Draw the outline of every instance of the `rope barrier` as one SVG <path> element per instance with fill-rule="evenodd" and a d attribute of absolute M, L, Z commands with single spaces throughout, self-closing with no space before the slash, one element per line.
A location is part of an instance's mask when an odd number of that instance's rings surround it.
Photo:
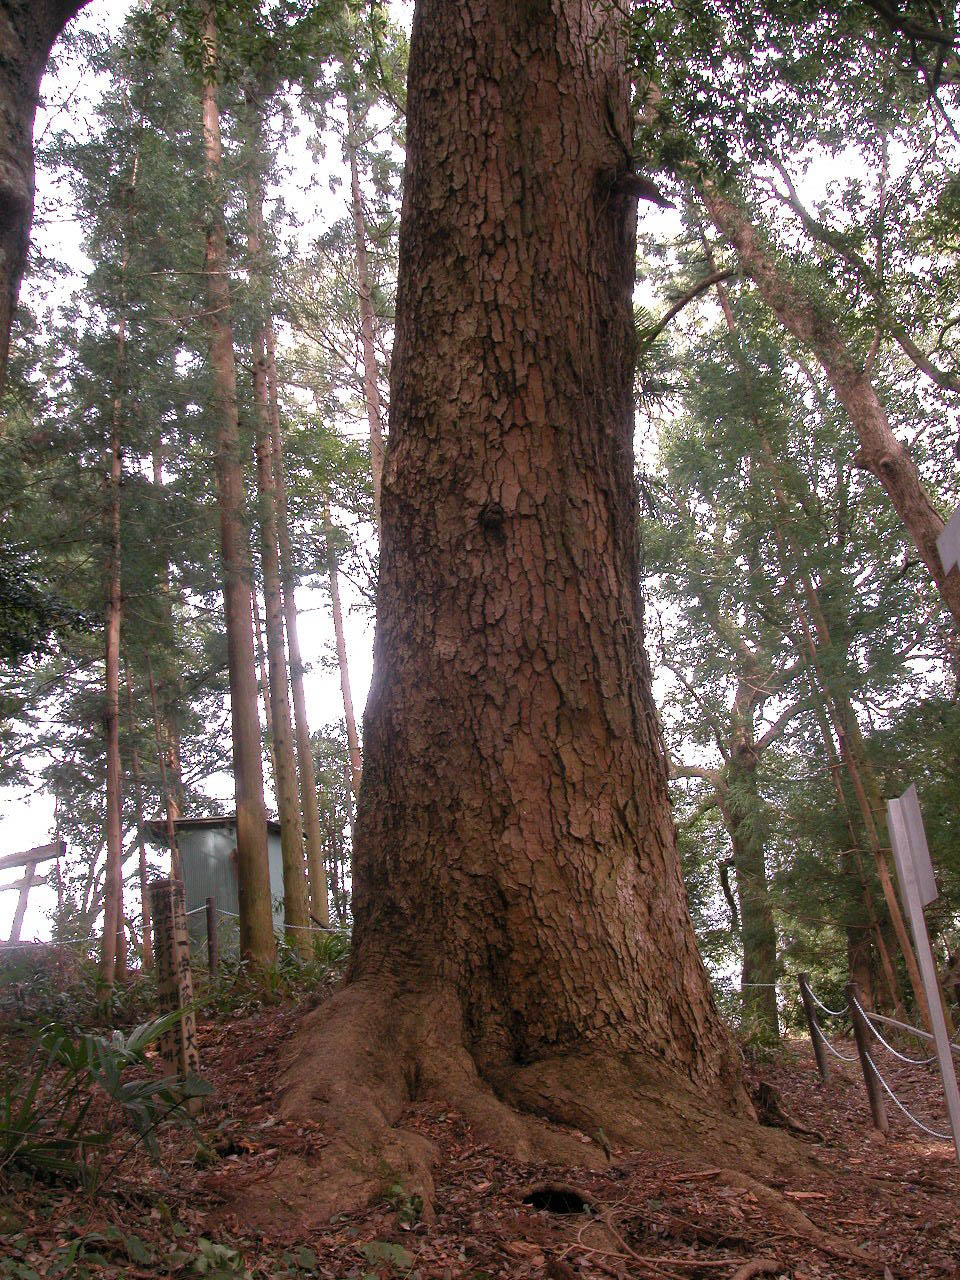
<path fill-rule="evenodd" d="M 869 1053 L 865 1053 L 866 1059 L 886 1093 L 902 1113 L 917 1127 L 929 1135 L 939 1140 L 949 1142 L 953 1141 L 952 1135 L 942 1133 L 932 1129 L 913 1115 L 897 1097 L 880 1072 Z"/>
<path fill-rule="evenodd" d="M 102 934 L 95 934 L 83 939 L 71 939 L 60 942 L 49 940 L 37 940 L 14 943 L 0 943 L 0 957 L 11 951 L 43 947 L 55 949 L 80 946 L 93 941 L 100 942 Z"/>
<path fill-rule="evenodd" d="M 864 1018 L 873 1035 L 885 1049 L 897 1059 L 905 1064 L 917 1066 L 926 1066 L 937 1060 L 936 1054 L 922 1059 L 916 1059 L 901 1053 L 888 1042 L 874 1025 L 871 1019 L 871 1014 L 860 1005 L 859 1001 L 855 1001 L 857 1008 Z"/>

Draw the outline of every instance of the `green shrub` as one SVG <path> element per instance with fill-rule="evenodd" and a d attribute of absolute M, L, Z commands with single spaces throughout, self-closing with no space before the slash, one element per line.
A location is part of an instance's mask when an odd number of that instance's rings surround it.
<path fill-rule="evenodd" d="M 127 1035 L 117 1031 L 109 1038 L 88 1033 L 75 1038 L 62 1024 L 47 1026 L 38 1036 L 26 1063 L 8 1071 L 0 1092 L 0 1171 L 15 1169 L 57 1180 L 77 1182 L 90 1189 L 100 1185 L 137 1145 L 143 1144 L 154 1158 L 158 1157 L 157 1128 L 166 1122 L 192 1123 L 186 1107 L 189 1099 L 209 1093 L 209 1086 L 197 1079 L 158 1078 L 142 1073 L 147 1049 L 184 1014 L 180 1010 L 139 1026 Z M 109 1165 L 106 1158 L 117 1144 L 121 1147 Z M 132 1131 L 132 1140 L 122 1143 L 123 1135 Z"/>

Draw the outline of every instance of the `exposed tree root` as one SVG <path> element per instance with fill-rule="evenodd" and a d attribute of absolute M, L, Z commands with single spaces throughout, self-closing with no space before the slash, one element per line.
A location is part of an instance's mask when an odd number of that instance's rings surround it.
<path fill-rule="evenodd" d="M 729 1185 L 740 1187 L 752 1193 L 760 1203 L 788 1225 L 791 1234 L 809 1241 L 822 1251 L 832 1256 L 860 1262 L 871 1271 L 884 1272 L 883 1261 L 852 1244 L 843 1238 L 818 1228 L 800 1209 L 779 1192 L 741 1170 L 724 1169 L 720 1178 Z"/>
<path fill-rule="evenodd" d="M 247 1193 L 239 1188 L 237 1208 L 249 1222 L 275 1228 L 282 1221 L 293 1231 L 321 1224 L 337 1213 L 356 1209 L 400 1185 L 405 1195 L 421 1197 L 426 1219 L 432 1218 L 434 1146 L 420 1134 L 402 1127 L 401 1116 L 412 1101 L 438 1100 L 462 1113 L 480 1140 L 516 1161 L 550 1163 L 568 1167 L 604 1168 L 613 1147 L 660 1150 L 757 1169 L 795 1167 L 801 1157 L 792 1141 L 755 1124 L 744 1097 L 740 1115 L 721 1112 L 669 1071 L 650 1062 L 586 1052 L 480 1074 L 465 1045 L 459 1007 L 452 993 L 390 994 L 383 987 L 355 981 L 304 1019 L 282 1078 L 281 1115 L 320 1122 L 326 1141 L 318 1160 L 288 1154 Z"/>

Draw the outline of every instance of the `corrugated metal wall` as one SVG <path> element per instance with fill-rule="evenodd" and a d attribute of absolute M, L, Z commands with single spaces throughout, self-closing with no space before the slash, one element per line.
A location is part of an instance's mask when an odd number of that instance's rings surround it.
<path fill-rule="evenodd" d="M 236 919 L 238 908 L 238 895 L 235 857 L 236 837 L 235 822 L 226 819 L 223 824 L 212 826 L 187 823 L 177 825 L 177 840 L 180 851 L 187 913 L 189 934 L 197 947 L 203 946 L 206 940 L 206 922 L 204 912 L 196 909 L 205 907 L 207 897 L 213 897 L 216 903 L 221 950 L 236 950 L 238 946 Z M 279 834 L 268 829 L 268 852 L 274 923 L 276 929 L 282 930 L 284 924 L 282 858 Z"/>

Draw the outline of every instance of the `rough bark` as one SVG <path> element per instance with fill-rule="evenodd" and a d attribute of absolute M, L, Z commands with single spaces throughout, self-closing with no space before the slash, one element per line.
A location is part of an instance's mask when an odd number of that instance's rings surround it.
<path fill-rule="evenodd" d="M 206 71 L 203 92 L 203 126 L 206 175 L 211 192 L 206 239 L 207 320 L 217 428 L 216 477 L 231 708 L 236 815 L 237 863 L 241 954 L 257 967 L 269 967 L 275 956 L 267 848 L 267 837 L 250 593 L 252 572 L 244 513 L 245 503 L 243 456 L 239 430 L 226 237 L 219 192 L 222 153 L 215 77 L 217 31 L 213 7 L 207 9 L 205 35 Z"/>
<path fill-rule="evenodd" d="M 35 191 L 33 132 L 41 80 L 54 42 L 68 22 L 77 14 L 87 0 L 6 0 L 0 7 L 0 388 L 5 380 L 11 325 L 27 257 Z"/>
<path fill-rule="evenodd" d="M 375 524 L 379 538 L 381 530 L 381 497 L 384 445 L 376 352 L 376 318 L 373 306 L 365 221 L 357 155 L 356 119 L 348 100 L 347 105 L 348 132 L 345 146 L 349 163 L 351 182 L 351 209 L 354 228 L 355 259 L 362 356 L 364 373 L 363 384 L 369 431 Z"/>
<path fill-rule="evenodd" d="M 325 554 L 331 598 L 331 604 L 347 740 L 351 767 L 350 784 L 354 799 L 358 798 L 362 776 L 362 759 L 349 675 L 349 666 L 340 596 L 337 559 L 332 540 L 329 505 L 324 506 Z"/>
<path fill-rule="evenodd" d="M 849 347 L 837 323 L 788 279 L 744 211 L 706 182 L 699 188 L 705 207 L 716 228 L 735 249 L 742 267 L 786 330 L 813 351 L 857 433 L 860 445 L 855 461 L 875 476 L 887 493 L 956 623 L 960 626 L 960 572 L 945 573 L 935 545 L 945 523 L 928 499 L 908 450 L 894 434 L 883 405 L 869 377 Z"/>
<path fill-rule="evenodd" d="M 269 681 L 269 700 L 273 730 L 275 786 L 281 833 L 285 935 L 289 945 L 304 955 L 310 951 L 310 932 L 303 839 L 284 638 L 273 449 L 267 381 L 265 322 L 261 308 L 255 319 L 252 339 L 254 396 L 256 419 L 256 458 L 260 536 Z M 260 260 L 262 248 L 262 198 L 257 180 L 250 176 L 247 193 L 248 248 L 255 271 Z"/>
<path fill-rule="evenodd" d="M 609 6 L 578 0 L 479 0 L 468 6 L 420 0 L 411 41 L 407 150 L 389 446 L 383 475 L 381 567 L 374 678 L 368 705 L 354 872 L 355 947 L 346 986 L 305 1021 L 285 1077 L 284 1114 L 321 1116 L 328 1138 L 319 1169 L 290 1156 L 243 1201 L 244 1214 L 317 1217 L 376 1192 L 387 1178 L 430 1198 L 429 1143 L 396 1125 L 410 1100 L 435 1096 L 464 1111 L 478 1135 L 522 1157 L 602 1164 L 604 1142 L 707 1148 L 758 1142 L 729 1037 L 715 1009 L 690 924 L 667 797 L 666 768 L 641 641 L 633 479 L 632 313 L 635 206 L 621 187 L 631 135 L 626 77 Z M 548 1121 L 581 1129 L 597 1140 L 588 1145 Z"/>

